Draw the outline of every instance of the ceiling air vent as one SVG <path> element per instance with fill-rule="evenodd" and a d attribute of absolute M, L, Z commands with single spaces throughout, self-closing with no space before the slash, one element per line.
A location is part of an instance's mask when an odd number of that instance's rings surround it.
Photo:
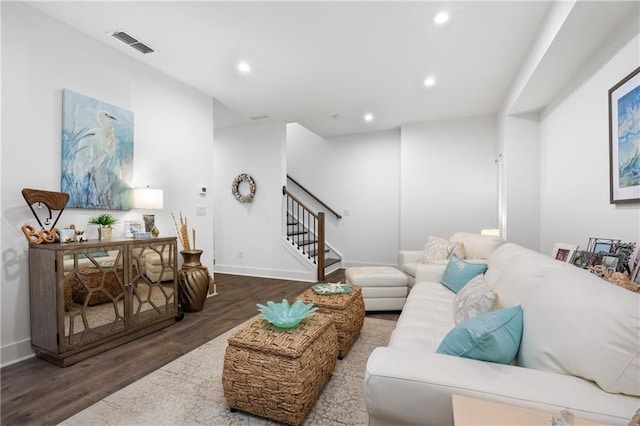
<path fill-rule="evenodd" d="M 261 115 L 253 116 L 249 117 L 251 121 L 252 120 L 262 120 L 270 118 L 270 117 L 271 116 L 265 114 Z"/>
<path fill-rule="evenodd" d="M 112 31 L 112 36 L 118 39 L 133 48 L 139 51 L 144 54 L 155 52 L 152 48 L 140 41 L 123 31 L 118 30 L 113 32 Z"/>

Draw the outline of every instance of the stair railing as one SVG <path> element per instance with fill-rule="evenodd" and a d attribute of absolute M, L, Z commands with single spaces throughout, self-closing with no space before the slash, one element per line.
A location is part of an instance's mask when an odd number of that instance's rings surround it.
<path fill-rule="evenodd" d="M 326 204 L 298 182 L 294 179 L 291 176 L 287 175 L 287 179 L 294 183 L 296 185 L 316 201 L 334 215 L 335 215 L 337 219 L 341 219 L 343 217 L 335 211 Z"/>
<path fill-rule="evenodd" d="M 311 260 L 317 265 L 317 279 L 319 282 L 324 281 L 325 257 L 325 216 L 323 212 L 314 213 L 296 197 L 287 190 L 286 186 L 283 186 L 282 191 L 286 201 L 287 227 L 287 240 L 297 247 Z M 314 236 L 314 241 L 304 241 L 304 235 L 308 232 Z M 296 221 L 294 223 L 290 222 L 290 218 Z M 290 229 L 291 225 L 295 228 Z M 315 256 L 311 254 L 315 252 Z"/>

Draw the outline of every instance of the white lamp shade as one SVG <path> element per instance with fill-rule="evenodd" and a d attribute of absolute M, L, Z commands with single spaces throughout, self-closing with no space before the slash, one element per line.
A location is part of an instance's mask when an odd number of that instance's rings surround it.
<path fill-rule="evenodd" d="M 163 190 L 159 189 L 153 189 L 146 187 L 148 188 L 139 188 L 134 190 L 134 208 L 147 209 L 149 210 L 154 209 L 163 209 Z"/>

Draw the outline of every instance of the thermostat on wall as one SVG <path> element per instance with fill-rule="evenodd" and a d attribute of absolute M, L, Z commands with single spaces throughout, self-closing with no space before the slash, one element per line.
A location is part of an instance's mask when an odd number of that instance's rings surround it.
<path fill-rule="evenodd" d="M 203 186 L 199 187 L 199 194 L 202 195 L 206 195 L 207 191 L 207 188 Z"/>

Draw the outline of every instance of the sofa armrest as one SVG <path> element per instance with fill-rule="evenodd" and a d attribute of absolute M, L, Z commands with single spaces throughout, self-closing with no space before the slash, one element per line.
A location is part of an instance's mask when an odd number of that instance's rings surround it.
<path fill-rule="evenodd" d="M 443 275 L 447 265 L 446 263 L 442 264 L 421 264 L 416 267 L 416 271 L 415 278 L 416 283 L 423 282 L 434 282 L 439 283 Z"/>
<path fill-rule="evenodd" d="M 400 268 L 400 270 L 403 270 L 403 265 L 410 263 L 418 263 L 423 256 L 424 252 L 423 250 L 400 250 L 398 259 Z"/>
<path fill-rule="evenodd" d="M 453 425 L 452 395 L 456 394 L 557 414 L 564 409 L 570 409 L 577 418 L 608 424 L 626 425 L 640 403 L 640 398 L 604 392 L 594 383 L 577 377 L 510 365 L 504 365 L 439 354 L 429 350 L 403 350 L 391 347 L 379 347 L 374 350 L 368 360 L 365 376 L 365 401 L 371 425 Z"/>

